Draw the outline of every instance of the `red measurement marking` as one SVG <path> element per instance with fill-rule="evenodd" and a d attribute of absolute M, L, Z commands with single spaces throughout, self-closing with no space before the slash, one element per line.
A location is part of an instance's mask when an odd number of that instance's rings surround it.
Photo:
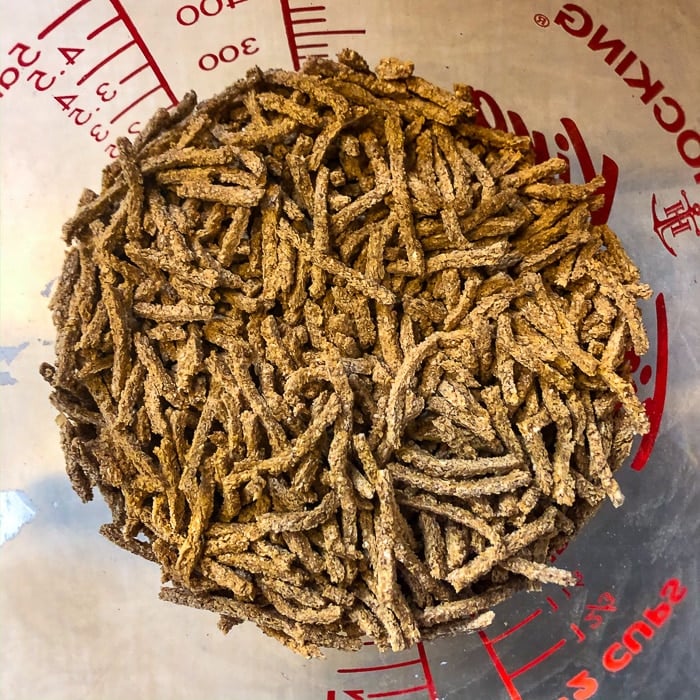
<path fill-rule="evenodd" d="M 169 84 L 159 66 L 128 13 L 122 4 L 121 0 L 107 0 L 117 14 L 92 31 L 86 36 L 89 41 L 111 26 L 121 21 L 131 36 L 132 40 L 116 50 L 87 72 L 76 82 L 80 86 L 102 67 L 135 44 L 139 49 L 146 60 L 146 64 L 139 67 L 120 80 L 122 84 L 146 68 L 150 67 L 159 83 L 158 89 L 162 88 L 170 101 L 170 106 L 176 105 L 179 101 Z M 43 39 L 82 8 L 89 4 L 93 0 L 80 0 L 76 2 L 39 32 L 37 36 L 39 40 Z M 113 119 L 110 123 L 113 123 L 134 106 L 154 92 L 150 91 L 136 100 Z"/>
<path fill-rule="evenodd" d="M 577 637 L 579 642 L 581 642 L 585 641 L 586 637 L 584 633 L 579 626 L 574 623 L 571 623 L 570 626 L 571 629 Z"/>
<path fill-rule="evenodd" d="M 280 0 L 286 34 L 294 70 L 299 70 L 300 66 L 300 62 L 297 49 L 294 28 L 292 18 L 292 9 L 289 4 L 289 0 Z"/>
<path fill-rule="evenodd" d="M 311 54 L 307 55 L 300 55 L 298 59 L 303 60 L 312 56 L 314 57 L 318 57 L 325 58 L 329 56 L 329 54 Z"/>
<path fill-rule="evenodd" d="M 297 48 L 300 49 L 306 49 L 323 48 L 328 47 L 328 43 L 317 43 L 319 44 L 314 44 L 298 45 Z"/>
<path fill-rule="evenodd" d="M 425 678 L 426 678 L 426 685 L 430 700 L 439 700 L 432 674 L 432 671 L 425 650 L 424 645 L 421 641 L 417 646 Z"/>
<path fill-rule="evenodd" d="M 404 661 L 374 666 L 341 668 L 337 669 L 337 673 L 344 674 L 386 672 L 417 665 L 421 666 L 425 682 L 420 685 L 406 688 L 370 693 L 365 694 L 366 690 L 348 690 L 338 691 L 348 696 L 360 699 L 394 697 L 426 691 L 430 700 L 439 700 L 428 658 L 423 643 L 417 645 L 418 657 Z M 330 690 L 327 696 L 327 700 L 336 698 L 336 690 Z M 373 645 L 373 642 L 364 642 L 365 646 Z"/>
<path fill-rule="evenodd" d="M 511 672 L 510 677 L 514 678 L 536 666 L 548 658 L 566 644 L 566 639 L 561 639 L 551 647 L 538 656 L 515 671 Z"/>
<path fill-rule="evenodd" d="M 365 30 L 322 30 L 320 31 L 295 33 L 295 37 L 317 36 L 336 35 L 358 35 L 367 33 Z"/>
<path fill-rule="evenodd" d="M 37 37 L 38 41 L 44 39 L 48 34 L 65 21 L 72 15 L 90 2 L 92 0 L 80 0 L 72 6 L 38 33 Z"/>
<path fill-rule="evenodd" d="M 652 452 L 660 430 L 662 416 L 664 411 L 668 374 L 668 331 L 665 301 L 663 293 L 659 293 L 655 302 L 657 321 L 657 346 L 656 377 L 653 395 L 642 402 L 645 408 L 650 424 L 650 431 L 642 437 L 639 448 L 630 467 L 634 470 L 640 471 L 644 468 Z"/>
<path fill-rule="evenodd" d="M 292 63 L 295 70 L 299 70 L 302 60 L 307 57 L 300 54 L 300 50 L 309 46 L 300 46 L 296 41 L 301 37 L 320 37 L 332 35 L 358 35 L 367 33 L 365 29 L 331 30 L 324 30 L 301 32 L 296 32 L 296 25 L 326 23 L 326 17 L 312 17 L 294 18 L 295 13 L 322 12 L 327 8 L 322 5 L 317 5 L 301 7 L 294 7 L 290 5 L 291 0 L 279 0 L 282 12 L 286 35 L 290 51 Z M 327 54 L 315 54 L 319 56 L 327 57 Z"/>
<path fill-rule="evenodd" d="M 491 639 L 484 631 L 479 631 L 479 636 L 485 649 L 511 700 L 523 700 L 515 685 L 514 679 L 530 670 L 544 661 L 562 648 L 566 643 L 565 639 L 560 640 L 533 659 L 514 671 L 508 671 L 495 649 L 496 644 L 533 621 L 543 613 L 542 609 L 540 608 L 503 633 Z"/>
<path fill-rule="evenodd" d="M 542 613 L 542 608 L 536 610 L 531 614 L 499 635 L 491 639 L 489 643 L 494 644 L 509 636 L 524 626 L 530 623 Z"/>
<path fill-rule="evenodd" d="M 613 605 L 608 605 L 588 604 L 585 608 L 592 611 L 609 612 L 614 612 L 618 609 Z"/>
<path fill-rule="evenodd" d="M 120 21 L 120 17 L 118 15 L 104 23 L 91 32 L 86 36 L 87 40 L 91 40 L 97 36 L 102 32 L 107 29 L 111 26 Z"/>
<path fill-rule="evenodd" d="M 133 39 L 114 51 L 97 64 L 81 77 L 76 83 L 78 86 L 83 84 L 87 80 L 94 74 L 112 60 L 136 44 L 136 41 Z"/>
<path fill-rule="evenodd" d="M 547 597 L 546 600 L 547 602 L 554 611 L 558 611 L 558 606 L 556 602 L 550 597 Z"/>
<path fill-rule="evenodd" d="M 144 56 L 148 62 L 167 96 L 171 101 L 171 106 L 176 105 L 179 101 L 147 46 L 130 17 L 124 8 L 120 0 L 109 0 L 118 15 L 122 20 Z M 116 121 L 124 113 L 120 113 L 112 122 Z"/>
<path fill-rule="evenodd" d="M 571 593 L 568 589 L 564 588 L 561 588 L 562 591 L 567 598 L 571 598 Z"/>
<path fill-rule="evenodd" d="M 120 85 L 122 85 L 145 69 L 149 67 L 149 63 L 145 63 L 128 74 L 118 81 Z"/>
<path fill-rule="evenodd" d="M 522 697 L 514 684 L 512 678 L 501 661 L 490 641 L 483 631 L 479 631 L 479 635 L 488 655 L 491 660 L 509 695 L 512 700 L 522 700 Z"/>
<path fill-rule="evenodd" d="M 398 690 L 378 692 L 374 693 L 368 693 L 366 697 L 368 698 L 379 698 L 396 697 L 429 690 L 428 684 Z"/>
<path fill-rule="evenodd" d="M 420 656 L 418 658 L 402 662 L 369 667 L 345 668 L 336 669 L 338 673 L 359 673 L 383 671 L 405 667 L 421 663 Z"/>
<path fill-rule="evenodd" d="M 325 11 L 327 7 L 319 5 L 314 6 L 310 6 L 294 8 L 290 8 L 289 11 L 291 13 L 301 12 L 316 11 Z"/>
<path fill-rule="evenodd" d="M 567 548 L 569 544 L 568 542 L 563 545 L 563 546 L 559 548 L 549 557 L 549 561 L 552 563 L 556 561 Z"/>
<path fill-rule="evenodd" d="M 162 84 L 155 87 L 142 95 L 136 99 L 116 115 L 110 120 L 110 124 L 114 124 L 118 120 L 134 107 L 141 102 L 159 90 L 163 88 Z"/>
<path fill-rule="evenodd" d="M 327 20 L 324 18 L 310 18 L 306 19 L 293 20 L 292 25 L 302 24 L 325 23 Z"/>

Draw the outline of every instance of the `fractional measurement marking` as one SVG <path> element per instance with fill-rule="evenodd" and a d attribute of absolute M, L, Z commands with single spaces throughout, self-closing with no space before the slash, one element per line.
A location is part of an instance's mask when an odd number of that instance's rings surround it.
<path fill-rule="evenodd" d="M 0 99 L 16 84 L 25 82 L 38 94 L 44 93 L 55 100 L 67 120 L 92 138 L 112 158 L 118 157 L 115 129 L 131 137 L 139 133 L 143 119 L 160 107 L 173 107 L 179 100 L 157 60 L 121 0 L 64 0 L 63 10 L 38 31 L 34 42 L 17 41 L 0 61 L 11 63 L 0 67 Z M 368 33 L 364 28 L 334 29 L 326 4 L 294 5 L 301 0 L 279 0 L 281 12 L 280 40 L 286 39 L 293 67 L 298 70 L 304 58 L 329 55 L 343 37 Z M 231 16 L 229 11 L 241 5 L 246 9 L 256 6 L 251 0 L 193 0 L 192 4 L 182 5 L 175 14 L 176 21 L 185 28 L 195 24 L 200 20 Z M 203 54 L 196 65 L 207 72 L 232 63 L 238 58 L 255 54 L 260 50 L 257 37 L 242 34 L 216 51 Z"/>
<path fill-rule="evenodd" d="M 328 53 L 323 51 L 330 46 L 325 40 L 326 37 L 335 36 L 362 35 L 366 33 L 366 29 L 325 29 L 327 19 L 323 14 L 326 10 L 326 5 L 320 5 L 292 6 L 293 0 L 280 0 L 286 34 L 294 70 L 299 70 L 302 61 L 310 56 L 327 57 Z M 315 28 L 323 24 L 323 28 Z"/>
<path fill-rule="evenodd" d="M 539 633 L 536 625 L 551 624 L 543 607 L 539 607 L 521 620 L 497 636 L 491 637 L 483 630 L 478 633 L 482 644 L 498 675 L 510 700 L 524 700 L 515 683 L 516 679 L 535 669 L 564 648 L 569 640 L 564 636 L 513 671 L 507 669 L 502 657 L 512 657 L 514 644 L 516 648 L 530 648 L 529 644 L 512 636 L 534 623 L 534 627 L 527 629 L 531 640 L 537 640 Z M 569 629 L 580 644 L 587 639 L 586 632 L 596 631 L 604 623 L 604 615 L 610 615 L 617 611 L 617 601 L 611 592 L 605 591 L 598 596 L 595 603 L 586 604 L 581 627 L 575 623 L 569 623 Z M 565 600 L 557 601 L 554 595 L 545 597 L 552 613 L 559 612 L 561 617 L 572 613 L 573 604 L 568 604 L 572 599 L 572 592 L 565 588 L 560 588 Z M 583 575 L 576 570 L 577 583 L 573 590 L 580 592 L 584 586 Z M 495 648 L 502 643 L 507 647 L 502 653 Z"/>
<path fill-rule="evenodd" d="M 148 70 L 156 81 L 142 93 L 125 105 L 112 116 L 109 123 L 113 125 L 139 104 L 154 94 L 162 90 L 170 102 L 171 107 L 179 101 L 154 57 L 128 13 L 120 0 L 105 0 L 114 12 L 85 35 L 85 41 L 90 42 L 101 38 L 118 24 L 127 30 L 128 39 L 113 49 L 107 41 L 104 42 L 111 50 L 83 73 L 75 85 L 79 87 L 120 57 L 129 52 L 129 69 L 118 81 L 118 85 L 122 86 Z M 37 40 L 42 41 L 65 23 L 70 21 L 79 26 L 86 24 L 80 11 L 87 8 L 94 12 L 101 0 L 78 0 L 37 34 Z M 81 47 L 59 49 L 72 65 L 85 49 Z M 108 90 L 104 89 L 96 94 L 104 100 Z M 107 84 L 102 83 L 98 88 Z"/>
<path fill-rule="evenodd" d="M 656 604 L 646 608 L 626 629 L 621 636 L 614 640 L 605 649 L 600 658 L 602 670 L 584 668 L 566 682 L 566 687 L 575 690 L 572 700 L 588 700 L 597 695 L 600 685 L 596 677 L 603 671 L 609 674 L 616 674 L 625 669 L 633 662 L 636 656 L 644 652 L 646 647 L 651 643 L 659 629 L 669 621 L 677 605 L 682 602 L 689 590 L 676 578 L 670 578 L 660 588 Z M 569 700 L 569 696 L 562 696 L 557 700 Z"/>
<path fill-rule="evenodd" d="M 337 673 L 357 680 L 358 685 L 362 689 L 327 690 L 326 700 L 378 700 L 382 698 L 426 698 L 430 700 L 438 700 L 439 696 L 436 689 L 424 645 L 421 641 L 413 650 L 416 655 L 405 659 L 384 664 L 338 668 Z M 395 684 L 394 688 L 371 691 L 367 689 L 368 679 L 382 680 L 386 678 L 388 673 Z M 403 670 L 412 671 L 421 671 L 423 678 L 423 682 L 416 685 L 415 683 L 403 684 L 400 674 Z M 414 674 L 413 679 L 420 679 L 420 675 Z M 373 646 L 370 641 L 365 646 Z"/>

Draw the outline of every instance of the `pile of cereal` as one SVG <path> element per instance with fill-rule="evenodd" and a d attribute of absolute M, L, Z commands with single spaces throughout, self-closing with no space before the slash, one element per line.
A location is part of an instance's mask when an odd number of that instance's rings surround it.
<path fill-rule="evenodd" d="M 119 159 L 105 169 L 101 194 L 87 191 L 64 231 L 69 248 L 52 304 L 58 335 L 56 364 L 41 366 L 57 408 L 68 472 L 77 493 L 86 501 L 98 487 L 114 516 L 101 532 L 115 543 L 162 566 L 162 599 L 217 612 L 223 631 L 247 619 L 302 655 L 318 655 L 323 647 L 357 649 L 368 636 L 381 648 L 403 649 L 420 640 L 484 627 L 493 619 L 492 607 L 517 591 L 575 579 L 550 563 L 550 554 L 576 533 L 607 496 L 616 506 L 623 500 L 613 474 L 629 453 L 634 435 L 648 430 L 646 415 L 633 390 L 625 355 L 632 347 L 641 356 L 648 344 L 636 301 L 651 294 L 610 228 L 589 223 L 601 181 L 576 186 L 560 181 L 566 163 L 556 158 L 536 165 L 529 139 L 478 126 L 466 86 L 447 91 L 413 75 L 413 64 L 388 58 L 372 72 L 359 54 L 346 49 L 337 60 L 311 59 L 300 73 L 254 70 L 243 80 L 199 105 L 192 93 L 172 112 L 159 111 L 133 144 L 121 138 Z"/>

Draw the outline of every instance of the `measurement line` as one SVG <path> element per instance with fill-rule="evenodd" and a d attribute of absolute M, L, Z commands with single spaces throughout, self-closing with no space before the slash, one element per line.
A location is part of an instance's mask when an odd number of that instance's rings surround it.
<path fill-rule="evenodd" d="M 546 600 L 550 606 L 554 611 L 557 611 L 559 606 L 558 605 L 554 599 L 550 597 L 547 597 Z"/>
<path fill-rule="evenodd" d="M 120 79 L 119 84 L 121 85 L 125 83 L 133 77 L 134 77 L 139 73 L 145 69 L 149 67 L 149 63 L 147 62 L 137 68 L 127 75 Z"/>
<path fill-rule="evenodd" d="M 507 671 L 494 649 L 491 641 L 483 631 L 479 631 L 478 633 L 485 648 L 501 680 L 510 696 L 510 700 L 522 700 L 522 697 L 514 684 L 511 676 Z"/>
<path fill-rule="evenodd" d="M 319 44 L 314 44 L 298 45 L 297 49 L 308 49 L 323 48 L 328 47 L 328 43 L 317 43 Z"/>
<path fill-rule="evenodd" d="M 300 66 L 300 61 L 297 49 L 296 48 L 296 41 L 289 0 L 280 0 L 284 24 L 294 70 L 299 70 Z"/>
<path fill-rule="evenodd" d="M 375 693 L 368 693 L 366 697 L 368 698 L 381 698 L 394 697 L 429 690 L 427 683 L 422 685 L 399 690 L 379 692 Z"/>
<path fill-rule="evenodd" d="M 305 18 L 307 19 L 292 20 L 291 24 L 295 25 L 300 24 L 323 23 L 327 21 L 326 18 Z"/>
<path fill-rule="evenodd" d="M 430 700 L 439 700 L 438 695 L 433 678 L 432 673 L 423 642 L 419 642 L 417 646 L 418 647 L 419 657 L 422 665 Z"/>
<path fill-rule="evenodd" d="M 616 612 L 616 606 L 597 604 L 587 604 L 585 608 L 592 611 L 605 612 Z"/>
<path fill-rule="evenodd" d="M 295 37 L 313 36 L 328 35 L 359 35 L 367 33 L 365 30 L 322 30 L 317 32 L 304 32 L 296 33 Z"/>
<path fill-rule="evenodd" d="M 514 678 L 529 670 L 543 661 L 553 654 L 566 644 L 566 639 L 562 639 L 547 650 L 531 661 L 514 671 L 509 675 Z"/>
<path fill-rule="evenodd" d="M 295 70 L 300 70 L 301 60 L 308 57 L 300 54 L 300 50 L 311 48 L 320 48 L 324 46 L 319 44 L 301 45 L 297 43 L 300 38 L 305 37 L 341 36 L 367 34 L 365 29 L 354 29 L 322 30 L 302 32 L 296 32 L 296 25 L 324 23 L 328 20 L 324 17 L 293 17 L 297 13 L 319 12 L 327 9 L 324 5 L 317 5 L 302 7 L 290 7 L 291 0 L 280 0 L 284 26 L 293 66 Z M 327 57 L 329 54 L 311 54 L 314 56 Z"/>
<path fill-rule="evenodd" d="M 133 39 L 114 51 L 97 64 L 80 78 L 76 83 L 78 86 L 82 84 L 94 74 L 112 60 L 132 46 L 136 45 L 136 41 Z"/>
<path fill-rule="evenodd" d="M 327 7 L 319 5 L 314 6 L 310 6 L 294 8 L 290 8 L 289 11 L 292 13 L 298 12 L 319 11 L 325 11 Z"/>
<path fill-rule="evenodd" d="M 304 60 L 311 57 L 316 57 L 325 58 L 329 57 L 329 56 L 328 52 L 323 54 L 317 54 L 299 55 L 299 60 Z"/>
<path fill-rule="evenodd" d="M 110 124 L 113 124 L 125 114 L 134 107 L 142 101 L 159 90 L 160 89 L 164 89 L 164 86 L 159 84 L 154 88 L 145 93 L 141 96 L 135 100 L 110 120 Z"/>
<path fill-rule="evenodd" d="M 43 39 L 52 31 L 66 20 L 73 14 L 91 1 L 92 0 L 80 0 L 72 6 L 38 33 L 37 37 L 38 41 Z"/>
<path fill-rule="evenodd" d="M 87 40 L 91 40 L 105 30 L 114 24 L 120 21 L 121 18 L 117 15 L 106 22 L 88 34 L 86 37 Z"/>
<path fill-rule="evenodd" d="M 489 639 L 490 643 L 494 644 L 509 636 L 538 617 L 542 612 L 542 608 L 536 610 L 531 614 L 496 637 Z"/>
<path fill-rule="evenodd" d="M 347 668 L 341 668 L 337 669 L 337 673 L 359 673 L 383 671 L 416 665 L 421 663 L 421 658 L 419 657 L 412 660 L 390 664 L 369 667 Z"/>
<path fill-rule="evenodd" d="M 171 101 L 171 106 L 176 105 L 179 101 L 147 46 L 130 17 L 124 8 L 120 0 L 110 0 L 112 5 L 134 39 L 151 67 L 157 79 Z"/>

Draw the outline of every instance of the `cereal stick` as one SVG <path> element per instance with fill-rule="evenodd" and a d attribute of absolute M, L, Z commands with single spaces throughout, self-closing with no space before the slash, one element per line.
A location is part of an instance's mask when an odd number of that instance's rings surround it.
<path fill-rule="evenodd" d="M 244 131 L 226 128 L 222 125 L 218 124 L 212 128 L 212 134 L 222 143 L 229 146 L 250 149 L 258 148 L 262 144 L 277 143 L 286 139 L 297 132 L 298 126 L 294 120 L 287 118 L 283 118 L 268 124 L 262 125 L 256 124 L 255 128 L 248 129 Z"/>
<path fill-rule="evenodd" d="M 447 574 L 447 550 L 445 540 L 442 535 L 440 527 L 436 519 L 422 510 L 419 514 L 419 524 L 422 531 L 426 562 L 429 568 L 430 574 L 434 579 L 444 579 Z"/>
<path fill-rule="evenodd" d="M 357 509 L 353 492 L 352 483 L 348 474 L 347 455 L 351 441 L 352 423 L 352 413 L 354 401 L 354 396 L 346 375 L 340 363 L 336 361 L 327 361 L 328 377 L 340 400 L 341 410 L 334 424 L 334 432 L 328 454 L 329 472 L 331 482 L 336 491 L 340 503 L 343 532 L 343 537 L 346 547 L 354 547 L 357 541 L 357 529 L 356 525 Z"/>
<path fill-rule="evenodd" d="M 586 434 L 590 456 L 589 469 L 590 476 L 599 481 L 614 506 L 619 507 L 624 501 L 624 497 L 619 486 L 613 477 L 608 464 L 608 458 L 609 450 L 604 449 L 600 431 L 596 423 L 589 393 L 582 392 L 580 396 L 583 404 L 587 419 Z"/>
<path fill-rule="evenodd" d="M 396 579 L 396 563 L 393 543 L 394 515 L 395 510 L 393 489 L 391 478 L 386 470 L 377 470 L 377 479 L 375 486 L 379 500 L 378 516 L 375 516 L 375 525 L 377 556 L 375 575 L 376 574 L 377 597 L 380 604 L 391 606 L 394 596 L 394 590 Z"/>
<path fill-rule="evenodd" d="M 431 256 L 426 259 L 426 274 L 432 274 L 438 271 L 450 268 L 466 269 L 484 265 L 497 265 L 507 249 L 507 241 L 499 241 L 482 246 L 476 246 L 465 249 L 443 253 Z"/>
<path fill-rule="evenodd" d="M 264 110 L 278 112 L 286 115 L 298 122 L 310 127 L 317 127 L 321 125 L 321 120 L 317 112 L 307 107 L 301 105 L 291 99 L 286 99 L 274 92 L 266 92 L 256 94 L 256 100 Z"/>
<path fill-rule="evenodd" d="M 569 468 L 574 447 L 572 432 L 572 423 L 570 414 L 555 388 L 550 386 L 541 386 L 541 392 L 543 403 L 549 414 L 557 427 L 556 441 L 552 458 L 553 484 L 552 496 L 555 502 L 562 505 L 574 505 L 574 482 L 569 472 Z"/>
<path fill-rule="evenodd" d="M 432 493 L 453 496 L 457 498 L 466 500 L 481 495 L 503 493 L 529 484 L 531 478 L 528 472 L 517 470 L 513 471 L 506 475 L 495 477 L 487 477 L 480 479 L 460 480 L 426 476 L 418 471 L 410 469 L 397 463 L 390 463 L 389 468 L 395 479 Z"/>
<path fill-rule="evenodd" d="M 512 557 L 498 564 L 508 571 L 525 576 L 526 578 L 539 581 L 543 583 L 549 583 L 561 586 L 573 586 L 577 584 L 577 579 L 572 573 L 565 570 L 530 561 L 521 557 Z"/>
<path fill-rule="evenodd" d="M 492 545 L 481 552 L 467 564 L 457 569 L 452 570 L 447 576 L 448 581 L 458 593 L 489 572 L 504 556 L 504 551 L 502 545 Z"/>
<path fill-rule="evenodd" d="M 427 641 L 439 638 L 455 636 L 480 630 L 492 624 L 495 618 L 495 613 L 492 611 L 488 611 L 468 620 L 462 620 L 436 625 L 431 627 L 427 630 L 422 632 L 422 640 Z"/>
<path fill-rule="evenodd" d="M 468 547 L 469 537 L 467 531 L 452 521 L 448 521 L 445 525 L 444 529 L 445 533 L 446 559 L 448 570 L 452 570 L 461 567 L 468 554 Z"/>
<path fill-rule="evenodd" d="M 423 251 L 416 237 L 411 214 L 410 199 L 406 182 L 404 159 L 404 146 L 400 118 L 394 115 L 389 115 L 386 120 L 385 126 L 392 181 L 392 191 L 396 204 L 395 211 L 398 219 L 400 235 L 405 248 L 410 268 L 415 274 L 421 274 L 424 267 Z"/>
<path fill-rule="evenodd" d="M 457 117 L 470 117 L 475 115 L 476 111 L 474 107 L 471 103 L 461 99 L 453 93 L 443 89 L 418 76 L 410 75 L 406 80 L 406 85 L 410 91 L 429 101 L 434 102 L 444 108 L 448 113 Z"/>
<path fill-rule="evenodd" d="M 597 176 L 584 185 L 574 184 L 554 184 L 552 185 L 543 183 L 531 184 L 524 187 L 523 191 L 526 195 L 540 199 L 547 200 L 557 200 L 562 199 L 570 201 L 578 201 L 589 198 L 594 192 L 604 184 L 604 180 L 601 176 Z"/>
<path fill-rule="evenodd" d="M 204 558 L 201 563 L 202 573 L 223 588 L 231 591 L 240 599 L 251 601 L 254 599 L 255 589 L 254 585 L 230 567 L 222 565 L 215 560 L 210 558 Z"/>
<path fill-rule="evenodd" d="M 523 465 L 523 458 L 517 455 L 506 455 L 498 457 L 482 457 L 471 459 L 440 459 L 417 447 L 405 447 L 397 451 L 397 455 L 403 460 L 410 463 L 426 474 L 437 477 L 467 477 L 493 473 L 499 474 L 510 471 Z"/>
<path fill-rule="evenodd" d="M 514 580 L 503 585 L 491 588 L 488 592 L 455 601 L 445 602 L 432 606 L 427 607 L 418 617 L 419 625 L 429 628 L 439 624 L 467 618 L 487 610 L 510 597 L 514 592 L 525 589 L 526 584 L 520 581 Z"/>
<path fill-rule="evenodd" d="M 463 216 L 472 206 L 471 174 L 459 149 L 457 142 L 453 135 L 449 130 L 438 124 L 433 124 L 432 129 L 436 136 L 437 142 L 449 165 L 454 185 L 454 204 L 456 213 Z"/>
<path fill-rule="evenodd" d="M 312 201 L 313 221 L 313 233 L 312 231 L 314 249 L 321 254 L 326 254 L 329 247 L 329 226 L 327 202 L 329 178 L 329 170 L 324 166 L 318 169 Z M 325 285 L 325 276 L 322 269 L 314 267 L 311 272 L 312 281 L 310 291 L 312 298 L 319 298 L 324 293 Z"/>
<path fill-rule="evenodd" d="M 331 217 L 331 224 L 333 229 L 338 232 L 344 231 L 352 221 L 356 219 L 383 200 L 388 191 L 388 185 L 382 185 L 367 192 L 350 203 Z"/>
<path fill-rule="evenodd" d="M 556 521 L 558 510 L 551 505 L 540 517 L 533 521 L 522 526 L 514 532 L 507 535 L 503 538 L 506 553 L 509 557 L 519 553 L 521 550 L 530 545 L 538 539 L 553 532 L 556 527 Z"/>
<path fill-rule="evenodd" d="M 232 352 L 226 353 L 225 360 L 236 380 L 244 397 L 264 426 L 271 444 L 277 449 L 282 449 L 286 448 L 288 441 L 279 423 L 274 417 L 266 401 L 260 394 L 249 374 L 250 361 L 246 359 L 239 345 L 237 349 L 239 354 Z M 233 347 L 239 344 L 232 342 Z"/>

